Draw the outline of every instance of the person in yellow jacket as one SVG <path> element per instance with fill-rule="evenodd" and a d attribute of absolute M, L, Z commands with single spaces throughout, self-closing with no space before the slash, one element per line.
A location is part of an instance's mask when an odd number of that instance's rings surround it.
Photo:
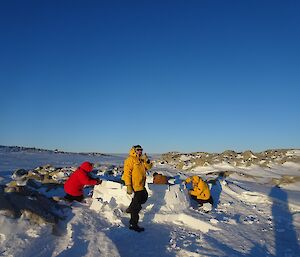
<path fill-rule="evenodd" d="M 135 231 L 139 232 L 144 231 L 144 228 L 138 226 L 139 217 L 139 213 L 142 208 L 142 204 L 146 202 L 148 198 L 148 194 L 145 188 L 146 176 L 146 171 L 152 168 L 152 164 L 146 154 L 142 154 L 143 150 L 140 145 L 136 145 L 131 148 L 128 158 L 124 162 L 124 171 L 122 179 L 127 187 L 127 193 L 130 194 L 134 193 L 134 197 L 132 199 L 131 203 L 126 211 L 131 214 L 130 224 L 129 228 Z"/>
<path fill-rule="evenodd" d="M 194 199 L 202 206 L 203 204 L 208 202 L 212 204 L 210 205 L 213 205 L 213 201 L 208 184 L 201 178 L 198 176 L 191 176 L 193 177 L 188 177 L 185 181 L 185 182 L 190 188 L 189 192 L 190 196 Z"/>

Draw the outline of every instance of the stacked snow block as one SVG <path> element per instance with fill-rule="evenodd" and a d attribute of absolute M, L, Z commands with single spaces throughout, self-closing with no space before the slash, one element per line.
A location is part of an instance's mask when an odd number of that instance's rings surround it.
<path fill-rule="evenodd" d="M 183 186 L 179 184 L 171 185 L 146 184 L 146 188 L 148 192 L 149 196 L 146 206 L 151 206 L 151 212 L 168 212 L 173 213 L 179 211 L 179 212 L 186 209 L 190 206 L 190 202 L 187 190 L 184 190 Z M 115 182 L 111 181 L 103 181 L 101 185 L 94 186 L 93 198 L 93 202 L 90 209 L 99 210 L 105 205 L 108 206 L 112 209 L 118 208 L 124 210 L 128 207 L 131 201 L 132 197 L 126 193 L 126 187 L 120 183 Z"/>

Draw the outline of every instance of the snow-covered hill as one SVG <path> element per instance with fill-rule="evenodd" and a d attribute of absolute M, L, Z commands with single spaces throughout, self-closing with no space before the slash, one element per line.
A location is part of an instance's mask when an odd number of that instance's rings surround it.
<path fill-rule="evenodd" d="M 111 163 L 117 167 L 122 164 L 123 156 L 109 159 L 98 159 L 93 162 L 100 162 L 97 171 L 105 182 L 95 187 L 93 197 L 87 198 L 85 203 L 75 203 L 64 211 L 66 218 L 55 225 L 46 223 L 42 224 L 32 223 L 24 216 L 16 220 L 0 214 L 0 256 L 117 256 L 133 257 L 144 256 L 278 256 L 299 256 L 300 234 L 300 191 L 296 180 L 287 180 L 287 176 L 300 177 L 300 165 L 296 163 L 275 164 L 265 168 L 257 165 L 238 167 L 222 163 L 192 170 L 177 169 L 172 165 L 156 161 L 155 167 L 150 171 L 147 178 L 149 197 L 141 212 L 141 225 L 147 230 L 139 234 L 127 228 L 129 217 L 124 211 L 130 200 L 123 186 L 119 183 L 120 169 L 111 169 Z M 10 178 L 7 174 L 15 169 L 15 163 L 18 162 L 18 167 L 30 169 L 49 163 L 61 167 L 72 166 L 86 159 L 69 155 L 71 161 L 64 165 L 64 158 L 59 159 L 48 153 L 46 162 L 36 165 L 35 161 L 40 158 L 40 153 L 33 153 L 26 156 L 26 161 L 22 164 L 24 153 L 13 153 L 14 158 L 7 153 L 0 156 L 2 183 L 7 183 Z M 181 180 L 192 174 L 198 174 L 210 182 L 211 190 L 215 203 L 213 210 L 207 213 L 190 200 Z M 155 171 L 173 177 L 170 181 L 171 185 L 152 185 L 152 175 Z M 49 196 L 58 195 L 62 196 L 62 190 L 44 190 L 40 187 L 39 191 Z M 91 188 L 86 188 L 86 195 L 91 194 Z"/>

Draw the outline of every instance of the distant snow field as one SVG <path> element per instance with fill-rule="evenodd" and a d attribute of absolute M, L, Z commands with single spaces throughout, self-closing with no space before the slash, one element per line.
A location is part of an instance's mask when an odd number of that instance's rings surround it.
<path fill-rule="evenodd" d="M 126 189 L 120 182 L 120 178 L 124 156 L 91 156 L 76 154 L 66 154 L 15 152 L 0 151 L 0 184 L 5 184 L 11 181 L 11 174 L 17 168 L 34 169 L 38 166 L 50 164 L 56 167 L 75 167 L 86 160 L 98 163 L 96 175 L 103 179 L 103 183 L 85 191 L 87 197 L 85 203 L 74 203 L 66 208 L 66 218 L 55 225 L 33 223 L 23 215 L 17 219 L 8 218 L 0 211 L 0 256 L 46 257 L 55 256 L 120 256 L 124 257 L 159 256 L 197 257 L 202 256 L 299 256 L 300 246 L 300 164 L 296 162 L 272 163 L 266 168 L 258 165 L 238 166 L 223 162 L 194 167 L 190 169 L 177 169 L 174 164 L 155 159 L 155 165 L 148 173 L 146 187 L 150 197 L 140 213 L 140 224 L 145 228 L 145 232 L 138 233 L 128 229 L 129 215 L 125 211 L 132 198 L 126 194 Z M 214 206 L 210 211 L 204 206 L 200 208 L 190 197 L 182 181 L 190 175 L 198 175 L 208 181 L 214 201 Z M 171 177 L 169 185 L 152 185 L 152 175 L 155 171 Z M 41 189 L 40 192 L 48 196 L 63 196 L 63 191 L 58 189 L 49 190 Z M 300 150 L 289 150 L 287 156 L 300 156 Z M 191 156 L 178 155 L 181 162 L 191 161 Z M 67 173 L 60 172 L 57 180 L 66 179 Z"/>

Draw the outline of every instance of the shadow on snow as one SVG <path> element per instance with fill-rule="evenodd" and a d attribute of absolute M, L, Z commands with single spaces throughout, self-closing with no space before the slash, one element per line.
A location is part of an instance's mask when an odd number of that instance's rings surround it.
<path fill-rule="evenodd" d="M 152 205 L 152 207 L 150 211 L 145 212 L 143 220 L 139 222 L 141 226 L 145 227 L 145 231 L 140 233 L 135 232 L 128 229 L 128 227 L 115 227 L 111 229 L 107 232 L 107 236 L 111 239 L 116 246 L 119 252 L 121 257 L 138 257 L 157 256 L 172 257 L 176 255 L 168 250 L 168 246 L 170 242 L 170 232 L 172 228 L 163 224 L 159 224 L 154 222 L 155 213 L 159 211 L 162 206 L 165 205 L 164 195 L 165 193 L 165 188 L 162 190 L 152 190 L 152 194 L 145 205 L 149 207 Z M 122 221 L 126 220 L 126 224 L 129 220 L 129 218 Z M 124 225 L 128 226 L 128 224 Z"/>
<path fill-rule="evenodd" d="M 288 196 L 286 192 L 279 187 L 275 185 L 271 190 L 269 194 L 273 201 L 272 206 L 272 212 L 275 237 L 275 246 L 276 256 L 298 256 L 300 250 L 298 244 L 297 235 L 293 223 L 293 218 L 288 205 Z"/>

